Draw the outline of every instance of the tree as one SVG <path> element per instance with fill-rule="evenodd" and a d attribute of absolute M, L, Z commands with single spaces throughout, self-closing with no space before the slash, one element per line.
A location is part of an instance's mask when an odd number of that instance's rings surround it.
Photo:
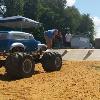
<path fill-rule="evenodd" d="M 94 29 L 94 25 L 93 21 L 90 17 L 89 14 L 85 14 L 83 15 L 82 15 L 81 19 L 80 24 L 77 31 L 81 34 L 87 35 L 90 39 L 92 43 L 94 39 L 94 32 L 95 34 Z"/>
<path fill-rule="evenodd" d="M 5 15 L 8 16 L 14 16 L 19 15 L 23 15 L 23 10 L 24 0 L 5 0 L 5 4 L 7 8 L 7 11 Z"/>
<path fill-rule="evenodd" d="M 73 7 L 67 7 L 65 10 L 64 20 L 63 24 L 65 25 L 63 25 L 66 32 L 67 30 L 65 29 L 69 28 L 71 33 L 72 34 L 76 33 L 77 29 L 78 28 L 80 23 L 81 15 L 77 8 L 76 9 L 73 5 Z"/>
<path fill-rule="evenodd" d="M 45 29 L 56 28 L 60 28 L 60 24 L 61 20 L 59 20 L 63 18 L 64 10 L 66 2 L 66 0 L 41 0 L 41 2 L 40 11 L 38 11 L 43 13 L 40 13 L 40 17 L 39 18 L 40 22 L 42 22 L 45 28 Z"/>
<path fill-rule="evenodd" d="M 38 5 L 39 7 L 38 3 L 39 5 L 39 0 L 25 0 L 24 7 L 24 16 L 29 18 L 37 20 L 38 18 Z"/>
<path fill-rule="evenodd" d="M 63 13 L 60 11 L 64 10 L 66 4 L 66 0 L 41 0 L 42 3 L 45 8 L 49 8 L 53 11 L 57 13 L 61 13 L 59 14 Z"/>

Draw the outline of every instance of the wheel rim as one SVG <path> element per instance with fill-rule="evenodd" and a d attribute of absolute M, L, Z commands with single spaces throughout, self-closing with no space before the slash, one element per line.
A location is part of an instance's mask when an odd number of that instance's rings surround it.
<path fill-rule="evenodd" d="M 61 57 L 56 57 L 55 62 L 56 67 L 59 68 L 60 67 L 62 62 L 60 58 Z"/>
<path fill-rule="evenodd" d="M 23 72 L 26 73 L 30 73 L 32 69 L 32 63 L 30 59 L 25 59 L 23 63 Z"/>

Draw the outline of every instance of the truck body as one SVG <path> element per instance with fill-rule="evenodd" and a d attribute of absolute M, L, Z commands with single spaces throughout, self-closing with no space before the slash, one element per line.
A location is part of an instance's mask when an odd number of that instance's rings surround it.
<path fill-rule="evenodd" d="M 28 52 L 37 50 L 38 46 L 38 45 L 40 42 L 34 39 L 33 35 L 32 35 L 28 33 L 15 31 L 4 31 L 6 32 L 2 31 L 0 33 L 0 52 L 6 51 L 4 52 L 9 52 L 9 50 L 13 47 L 11 46 L 15 43 L 22 43 L 25 47 L 25 51 Z"/>

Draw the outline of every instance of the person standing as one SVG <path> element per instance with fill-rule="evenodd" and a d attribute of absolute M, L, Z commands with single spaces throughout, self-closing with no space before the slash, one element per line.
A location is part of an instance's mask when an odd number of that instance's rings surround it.
<path fill-rule="evenodd" d="M 61 32 L 59 31 L 57 35 L 56 34 L 54 42 L 57 49 L 61 49 L 63 46 L 63 37 Z"/>
<path fill-rule="evenodd" d="M 65 36 L 66 44 L 67 47 L 71 47 L 71 41 L 72 35 L 69 33 L 68 32 Z"/>
<path fill-rule="evenodd" d="M 52 48 L 53 43 L 53 39 L 55 39 L 55 37 L 58 33 L 58 30 L 57 29 L 54 29 L 50 30 L 44 32 L 44 37 L 46 41 L 47 45 L 47 48 L 50 49 Z"/>

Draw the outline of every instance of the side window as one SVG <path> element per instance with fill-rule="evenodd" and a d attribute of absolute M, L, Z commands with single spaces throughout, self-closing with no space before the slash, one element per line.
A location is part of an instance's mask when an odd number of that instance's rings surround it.
<path fill-rule="evenodd" d="M 12 34 L 12 39 L 20 39 L 18 40 L 24 39 L 22 40 L 27 39 L 28 39 L 28 35 L 27 34 L 19 33 L 14 33 L 16 34 Z"/>
<path fill-rule="evenodd" d="M 0 34 L 0 40 L 5 39 L 7 39 L 8 35 L 9 34 L 1 33 Z"/>

